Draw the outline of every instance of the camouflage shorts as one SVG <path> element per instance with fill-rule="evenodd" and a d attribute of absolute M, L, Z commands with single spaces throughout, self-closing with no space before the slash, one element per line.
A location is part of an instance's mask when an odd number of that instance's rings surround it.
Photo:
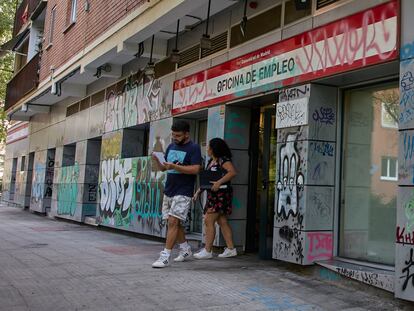
<path fill-rule="evenodd" d="M 162 209 L 162 219 L 167 220 L 169 216 L 175 217 L 185 222 L 191 205 L 192 198 L 187 196 L 179 195 L 173 197 L 169 197 L 164 194 Z"/>

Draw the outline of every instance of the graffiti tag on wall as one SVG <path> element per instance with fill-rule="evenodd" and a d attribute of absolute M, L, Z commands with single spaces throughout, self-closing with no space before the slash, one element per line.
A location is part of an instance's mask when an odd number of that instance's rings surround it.
<path fill-rule="evenodd" d="M 160 119 L 170 115 L 171 105 L 168 99 L 168 91 L 166 87 L 162 88 L 162 81 L 154 79 L 144 84 L 142 81 L 126 82 L 122 91 L 119 93 L 112 91 L 108 94 L 105 104 L 105 112 L 104 131 L 108 132 L 123 128 L 132 126 Z"/>
<path fill-rule="evenodd" d="M 102 224 L 115 227 L 119 227 L 143 233 L 148 233 L 161 236 L 165 233 L 165 225 L 161 217 L 162 203 L 165 179 L 165 174 L 159 172 L 155 174 L 152 169 L 152 161 L 151 157 L 140 157 L 136 158 L 116 159 L 108 159 L 101 162 L 101 173 L 99 186 L 100 192 L 100 202 L 99 211 Z"/>
<path fill-rule="evenodd" d="M 76 211 L 77 203 L 79 171 L 79 166 L 77 162 L 72 166 L 62 167 L 57 186 L 57 215 L 67 215 L 74 216 Z"/>

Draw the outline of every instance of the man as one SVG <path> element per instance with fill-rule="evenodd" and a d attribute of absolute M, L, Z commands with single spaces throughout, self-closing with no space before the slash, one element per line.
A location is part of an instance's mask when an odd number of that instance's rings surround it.
<path fill-rule="evenodd" d="M 179 262 L 183 261 L 192 255 L 191 248 L 187 242 L 182 224 L 186 220 L 191 204 L 196 177 L 201 167 L 201 151 L 199 146 L 191 141 L 189 133 L 190 129 L 189 123 L 183 120 L 179 120 L 174 122 L 171 128 L 173 141 L 167 148 L 165 155 L 166 162 L 162 165 L 158 158 L 153 155 L 159 166 L 162 171 L 167 171 L 167 179 L 164 192 L 163 204 L 162 211 L 163 219 L 168 220 L 168 228 L 165 249 L 161 251 L 159 259 L 152 264 L 152 268 L 163 268 L 169 266 L 171 251 L 177 241 L 179 243 L 180 251 L 178 256 L 173 260 Z"/>

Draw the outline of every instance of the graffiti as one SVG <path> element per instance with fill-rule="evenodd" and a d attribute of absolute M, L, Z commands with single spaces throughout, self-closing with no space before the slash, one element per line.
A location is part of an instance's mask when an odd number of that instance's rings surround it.
<path fill-rule="evenodd" d="M 401 67 L 403 67 L 402 71 L 400 75 L 400 108 L 399 123 L 406 123 L 414 119 L 414 76 L 412 70 L 412 64 L 411 60 L 406 62 L 401 62 Z"/>
<path fill-rule="evenodd" d="M 313 156 L 316 154 L 324 156 L 333 157 L 334 155 L 334 147 L 332 143 L 326 142 L 310 142 L 309 147 L 309 151 L 311 152 L 311 156 Z"/>
<path fill-rule="evenodd" d="M 307 233 L 307 237 L 309 240 L 309 246 L 307 254 L 307 260 L 310 261 L 328 259 L 332 257 L 333 245 L 332 237 L 332 233 L 323 233 L 316 232 L 312 233 Z"/>
<path fill-rule="evenodd" d="M 53 187 L 54 167 L 55 162 L 54 160 L 54 156 L 52 157 L 48 156 L 46 173 L 45 180 L 45 197 L 49 197 L 50 198 L 52 197 Z"/>
<path fill-rule="evenodd" d="M 321 124 L 328 125 L 333 125 L 335 121 L 335 116 L 334 112 L 332 108 L 325 108 L 321 107 L 318 112 L 317 108 L 312 115 L 313 120 Z"/>
<path fill-rule="evenodd" d="M 320 220 L 320 222 L 326 223 L 330 221 L 331 219 L 331 207 L 328 202 L 329 202 L 330 198 L 330 194 L 329 194 L 322 192 L 314 192 L 310 194 L 309 198 L 309 202 L 311 206 L 311 216 Z"/>
<path fill-rule="evenodd" d="M 110 220 L 112 225 L 120 225 L 122 224 L 129 225 L 130 219 L 130 205 L 131 207 L 133 189 L 132 164 L 130 157 L 129 159 L 110 159 L 102 161 L 101 165 L 100 202 L 100 210 L 103 217 Z"/>
<path fill-rule="evenodd" d="M 58 215 L 67 215 L 74 216 L 76 211 L 77 204 L 78 186 L 79 170 L 79 166 L 76 162 L 75 165 L 71 166 L 62 167 L 57 188 L 57 211 Z"/>
<path fill-rule="evenodd" d="M 296 62 L 302 72 L 316 72 L 319 70 L 325 71 L 333 66 L 342 66 L 352 64 L 358 60 L 362 61 L 362 66 L 366 65 L 368 58 L 372 55 L 377 55 L 379 59 L 384 60 L 389 58 L 393 55 L 396 45 L 396 38 L 391 34 L 395 31 L 395 27 L 387 23 L 387 11 L 395 12 L 395 4 L 391 3 L 388 6 L 383 8 L 382 19 L 378 22 L 376 27 L 372 27 L 376 20 L 373 10 L 366 11 L 362 16 L 362 24 L 360 29 L 356 28 L 347 20 L 335 25 L 334 33 L 340 33 L 342 36 L 329 36 L 328 32 L 323 28 L 307 33 L 301 37 L 302 57 L 296 56 Z M 385 48 L 393 46 L 392 50 Z"/>
<path fill-rule="evenodd" d="M 323 179 L 323 178 L 326 174 L 328 171 L 328 163 L 325 161 L 321 161 L 323 162 L 319 162 L 315 167 L 311 176 L 311 179 L 314 180 L 318 180 Z"/>
<path fill-rule="evenodd" d="M 290 243 L 295 235 L 297 235 L 297 228 L 296 230 L 295 228 L 296 232 L 292 229 L 287 226 L 283 226 L 283 227 L 279 229 L 279 236 L 283 239 L 289 242 Z"/>
<path fill-rule="evenodd" d="M 289 242 L 279 241 L 274 243 L 273 250 L 276 259 L 277 258 L 288 258 L 291 254 L 291 250 L 292 244 Z"/>
<path fill-rule="evenodd" d="M 341 280 L 341 276 L 337 273 L 333 271 L 323 268 L 319 268 L 319 277 L 325 280 L 330 281 L 337 281 Z"/>
<path fill-rule="evenodd" d="M 88 201 L 91 202 L 95 202 L 97 199 L 97 185 L 95 184 L 88 184 Z"/>
<path fill-rule="evenodd" d="M 104 127 L 105 132 L 108 132 L 123 128 L 156 120 L 170 115 L 171 105 L 168 99 L 168 92 L 162 88 L 162 81 L 154 79 L 143 84 L 142 80 L 133 82 L 129 81 L 125 83 L 122 91 L 118 93 L 114 91 L 109 92 L 105 103 L 106 109 Z"/>
<path fill-rule="evenodd" d="M 238 113 L 234 112 L 231 112 L 228 118 L 228 121 L 226 129 L 226 139 L 231 140 L 231 139 L 238 140 L 241 144 L 245 144 L 245 138 L 242 134 L 237 132 L 238 129 L 245 129 L 246 125 L 241 120 L 240 121 L 241 117 Z"/>
<path fill-rule="evenodd" d="M 413 265 L 414 267 L 413 254 L 413 248 L 411 248 L 410 251 L 409 259 L 405 261 L 405 266 L 402 270 L 402 273 L 406 275 L 404 275 L 399 278 L 405 278 L 402 288 L 403 291 L 405 291 L 410 280 L 411 278 L 411 283 L 414 288 L 414 271 L 410 270 Z"/>
<path fill-rule="evenodd" d="M 406 228 L 404 227 L 397 226 L 396 237 L 397 244 L 398 243 L 404 244 L 402 245 L 409 244 L 414 245 L 414 231 L 407 231 L 406 233 Z"/>
<path fill-rule="evenodd" d="M 404 132 L 404 159 L 407 160 L 412 160 L 414 153 L 414 136 L 411 135 L 406 132 Z"/>
<path fill-rule="evenodd" d="M 140 157 L 136 158 L 116 159 L 110 159 L 102 161 L 101 165 L 100 192 L 100 204 L 99 208 L 101 221 L 104 225 L 128 228 L 139 232 L 162 236 L 165 231 L 165 224 L 162 218 L 162 204 L 165 179 L 166 175 L 161 172 L 155 180 L 152 169 L 152 161 L 151 157 Z"/>
<path fill-rule="evenodd" d="M 400 52 L 401 59 L 403 59 L 412 58 L 414 55 L 414 42 L 413 42 L 405 44 L 401 47 Z"/>
<path fill-rule="evenodd" d="M 32 192 L 31 196 L 32 198 L 32 202 L 37 203 L 39 203 L 43 198 L 45 191 L 45 179 L 44 181 L 45 175 L 46 167 L 44 164 L 40 163 L 36 163 L 35 165 L 32 184 Z"/>
<path fill-rule="evenodd" d="M 208 88 L 207 83 L 207 71 L 204 71 L 203 83 L 200 85 L 197 81 L 196 77 L 189 79 L 176 81 L 175 84 L 174 89 L 178 89 L 178 97 L 177 101 L 174 93 L 174 109 L 178 109 L 184 107 L 189 106 L 195 103 L 201 102 L 215 95 L 213 89 Z"/>
<path fill-rule="evenodd" d="M 279 167 L 279 179 L 277 183 L 278 196 L 277 209 L 277 213 L 280 217 L 282 214 L 285 219 L 289 219 L 289 215 L 296 216 L 298 212 L 298 204 L 300 192 L 303 190 L 304 180 L 303 174 L 300 171 L 300 160 L 298 152 L 296 148 L 296 134 L 288 134 L 286 143 L 280 148 Z"/>
<path fill-rule="evenodd" d="M 286 102 L 281 102 L 277 104 L 276 109 L 276 128 L 282 128 L 291 127 L 304 125 L 308 123 L 308 105 L 309 97 L 303 98 Z"/>
<path fill-rule="evenodd" d="M 390 291 L 393 291 L 394 285 L 393 275 L 388 275 L 386 274 L 382 275 L 377 273 L 365 271 L 355 270 L 343 267 L 336 267 L 336 272 L 343 276 L 357 280 L 370 285 Z"/>
<path fill-rule="evenodd" d="M 309 94 L 310 89 L 309 85 L 301 85 L 303 86 L 299 86 L 280 90 L 279 95 L 279 102 L 281 102 L 307 97 L 311 94 Z"/>

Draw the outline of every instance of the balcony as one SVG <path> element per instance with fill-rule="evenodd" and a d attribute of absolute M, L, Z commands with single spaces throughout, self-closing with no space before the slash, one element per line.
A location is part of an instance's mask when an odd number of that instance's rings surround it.
<path fill-rule="evenodd" d="M 13 77 L 7 85 L 7 89 L 5 107 L 5 111 L 12 107 L 21 99 L 26 95 L 35 89 L 36 89 L 39 81 L 38 71 L 40 58 L 38 53 Z"/>
<path fill-rule="evenodd" d="M 19 6 L 16 11 L 14 23 L 13 33 L 13 37 L 17 35 L 20 31 L 23 26 L 27 23 L 32 16 L 32 14 L 35 15 L 39 10 L 40 9 L 44 8 L 47 2 L 46 0 L 23 0 L 21 4 Z"/>

